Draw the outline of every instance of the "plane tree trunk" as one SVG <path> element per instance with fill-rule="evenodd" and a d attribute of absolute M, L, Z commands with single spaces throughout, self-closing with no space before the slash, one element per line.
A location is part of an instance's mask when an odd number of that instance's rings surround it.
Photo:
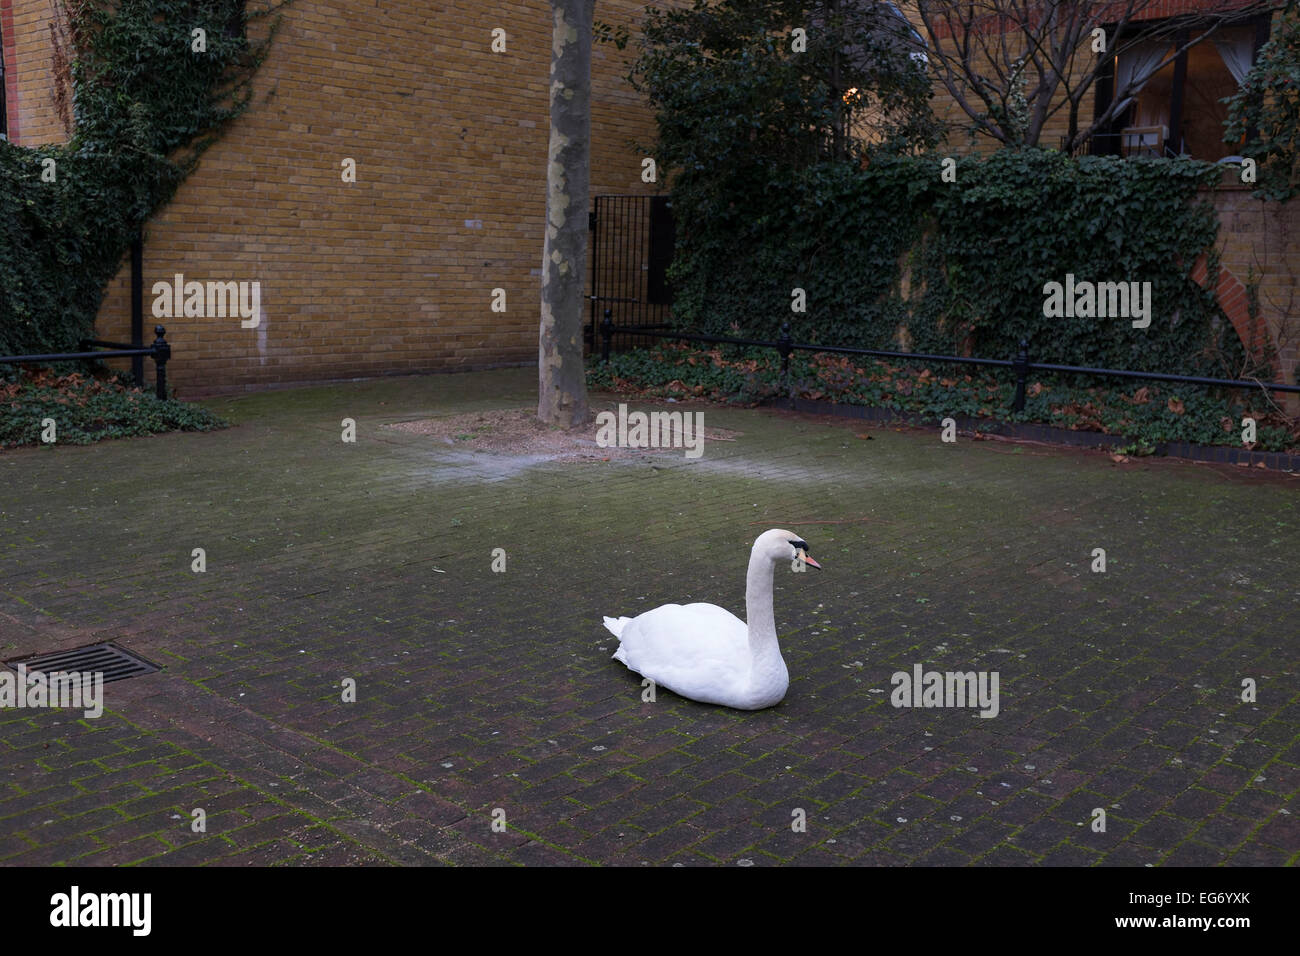
<path fill-rule="evenodd" d="M 550 78 L 550 134 L 548 155 L 546 224 L 542 270 L 538 418 L 547 423 L 567 428 L 587 421 L 588 413 L 582 338 L 588 229 L 591 61 L 594 0 L 552 0 L 553 38 Z"/>

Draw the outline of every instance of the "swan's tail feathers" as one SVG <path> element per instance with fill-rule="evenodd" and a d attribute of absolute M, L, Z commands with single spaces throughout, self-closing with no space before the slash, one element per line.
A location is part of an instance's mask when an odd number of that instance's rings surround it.
<path fill-rule="evenodd" d="M 632 619 L 628 617 L 613 618 L 606 616 L 603 620 L 606 628 L 614 635 L 620 638 L 625 625 Z"/>
<path fill-rule="evenodd" d="M 610 632 L 621 640 L 621 636 L 625 627 L 632 619 L 628 617 L 612 618 L 608 617 L 604 617 L 604 625 Z M 624 648 L 620 642 L 620 645 L 611 657 L 626 664 L 626 654 Z"/>

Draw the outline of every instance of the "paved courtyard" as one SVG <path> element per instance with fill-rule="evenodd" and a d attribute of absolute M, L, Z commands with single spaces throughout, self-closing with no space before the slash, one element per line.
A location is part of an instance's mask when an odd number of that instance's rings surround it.
<path fill-rule="evenodd" d="M 693 460 L 679 454 L 578 463 L 490 455 L 379 426 L 388 422 L 528 405 L 536 399 L 533 371 L 507 370 L 269 392 L 210 403 L 238 426 L 227 431 L 0 453 L 0 658 L 111 640 L 163 666 L 160 672 L 107 685 L 102 718 L 67 710 L 0 709 L 0 864 L 459 864 L 1282 865 L 1300 860 L 1300 477 L 1150 459 L 1118 464 L 1102 454 L 961 438 L 764 410 L 704 408 L 706 425 L 740 432 Z M 771 526 L 799 531 L 825 570 L 800 575 L 778 567 L 775 613 L 792 684 L 780 707 L 750 714 L 693 703 L 664 690 L 645 703 L 639 678 L 609 657 L 617 645 L 600 620 L 670 602 L 711 601 L 743 614 L 745 567 L 752 538 Z M 1000 709 L 892 707 L 891 674 L 923 670 L 998 672 Z M 356 419 L 356 444 L 340 441 L 342 418 Z M 194 548 L 206 551 L 206 572 L 191 571 Z M 192 832 L 192 811 L 203 809 L 207 832 Z M 1095 548 L 1105 549 L 1106 571 L 1092 571 Z M 491 570 L 496 548 L 505 550 L 505 572 Z"/>

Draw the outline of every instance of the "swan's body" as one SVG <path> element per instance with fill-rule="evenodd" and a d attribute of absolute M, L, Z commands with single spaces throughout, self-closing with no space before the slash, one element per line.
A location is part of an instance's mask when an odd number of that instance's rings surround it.
<path fill-rule="evenodd" d="M 761 709 L 781 702 L 788 687 L 788 673 L 773 632 L 770 652 L 755 660 L 751 650 L 747 625 L 730 612 L 716 605 L 700 603 L 686 605 L 668 604 L 633 618 L 605 619 L 605 626 L 620 639 L 620 646 L 613 656 L 635 671 L 682 696 L 705 703 L 720 704 L 740 709 Z"/>
<path fill-rule="evenodd" d="M 604 618 L 605 626 L 621 641 L 613 657 L 632 670 L 677 694 L 697 701 L 748 710 L 762 709 L 781 702 L 789 686 L 788 672 L 779 648 L 772 607 L 773 575 L 778 562 L 803 560 L 809 567 L 821 567 L 806 555 L 807 544 L 791 532 L 775 529 L 759 536 L 752 549 L 747 578 L 746 603 L 748 624 L 721 607 L 709 604 L 663 605 L 633 618 Z"/>

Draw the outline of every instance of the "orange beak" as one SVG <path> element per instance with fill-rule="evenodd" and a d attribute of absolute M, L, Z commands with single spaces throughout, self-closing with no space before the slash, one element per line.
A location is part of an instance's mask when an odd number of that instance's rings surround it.
<path fill-rule="evenodd" d="M 820 564 L 810 556 L 804 553 L 802 557 L 805 564 L 816 569 L 821 570 L 822 568 Z"/>

